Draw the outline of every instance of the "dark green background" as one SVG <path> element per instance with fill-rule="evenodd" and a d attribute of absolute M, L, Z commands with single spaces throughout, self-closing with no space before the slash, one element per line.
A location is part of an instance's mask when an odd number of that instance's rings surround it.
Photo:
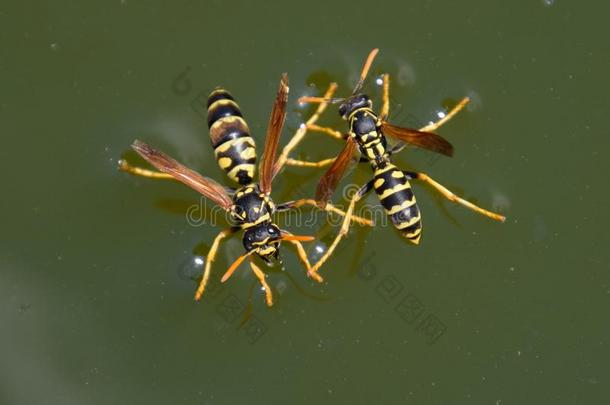
<path fill-rule="evenodd" d="M 387 403 L 442 404 L 607 403 L 608 387 L 610 277 L 608 273 L 608 95 L 609 49 L 606 8 L 580 2 L 421 1 L 357 2 L 149 2 L 127 1 L 80 5 L 67 2 L 4 2 L 0 7 L 0 123 L 3 188 L 1 201 L 0 286 L 0 403 L 14 404 L 199 403 Z M 414 185 L 424 217 L 425 231 L 420 247 L 409 246 L 392 228 L 356 229 L 323 271 L 327 283 L 320 286 L 307 280 L 292 251 L 285 249 L 286 273 L 269 272 L 278 303 L 269 311 L 245 266 L 224 287 L 195 305 L 192 256 L 206 253 L 218 226 L 189 227 L 183 211 L 199 197 L 184 186 L 137 178 L 116 171 L 116 164 L 135 137 L 148 141 L 215 179 L 223 179 L 210 147 L 205 122 L 190 102 L 216 85 L 224 85 L 236 95 L 260 146 L 280 72 L 290 72 L 291 104 L 284 142 L 303 118 L 295 100 L 299 95 L 321 93 L 330 80 L 339 81 L 341 95 L 352 85 L 367 51 L 381 47 L 371 78 L 385 71 L 392 75 L 393 118 L 401 125 L 424 123 L 464 95 L 473 96 L 472 106 L 440 131 L 457 149 L 453 160 L 408 150 L 395 159 L 400 166 L 419 169 L 482 205 L 504 211 L 509 220 L 501 225 L 437 198 L 428 187 Z M 311 196 L 321 171 L 288 168 L 274 185 L 276 200 L 292 199 L 297 183 L 301 194 Z M 339 151 L 341 143 L 313 134 L 297 152 L 300 158 L 325 158 Z M 430 314 L 443 323 L 446 332 L 432 345 L 418 322 Z M 242 250 L 238 238 L 226 244 L 213 270 L 219 275 Z M 251 301 L 245 323 L 226 314 L 226 304 Z M 416 322 L 396 308 L 404 298 L 424 308 Z M 331 240 L 336 229 L 319 226 L 291 230 Z M 362 165 L 345 182 L 366 182 L 371 171 Z M 176 78 L 188 68 L 189 87 L 176 87 Z M 344 125 L 329 110 L 322 123 Z M 379 92 L 371 79 L 365 89 L 378 100 Z"/>

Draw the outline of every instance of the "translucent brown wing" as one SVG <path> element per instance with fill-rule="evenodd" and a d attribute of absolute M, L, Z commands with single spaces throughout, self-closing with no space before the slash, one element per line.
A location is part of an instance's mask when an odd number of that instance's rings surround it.
<path fill-rule="evenodd" d="M 261 192 L 268 194 L 271 192 L 271 185 L 273 178 L 276 155 L 280 137 L 284 125 L 286 114 L 286 107 L 289 89 L 288 84 L 288 75 L 284 73 L 281 79 L 278 91 L 269 120 L 263 154 L 259 174 Z"/>
<path fill-rule="evenodd" d="M 453 156 L 453 147 L 447 140 L 436 134 L 429 132 L 424 132 L 413 129 L 398 127 L 390 124 L 386 122 L 382 122 L 381 129 L 384 134 L 395 138 L 410 144 L 426 149 L 449 156 Z"/>
<path fill-rule="evenodd" d="M 347 140 L 344 147 L 331 166 L 319 181 L 316 191 L 316 201 L 318 205 L 323 208 L 331 198 L 333 193 L 344 174 L 352 159 L 353 154 L 356 151 L 357 145 L 350 136 Z"/>
<path fill-rule="evenodd" d="M 194 171 L 186 167 L 164 153 L 154 149 L 145 143 L 135 139 L 132 148 L 147 161 L 159 170 L 171 175 L 178 180 L 197 191 L 224 209 L 229 210 L 233 203 L 231 198 L 222 186 L 213 180 L 205 177 Z"/>

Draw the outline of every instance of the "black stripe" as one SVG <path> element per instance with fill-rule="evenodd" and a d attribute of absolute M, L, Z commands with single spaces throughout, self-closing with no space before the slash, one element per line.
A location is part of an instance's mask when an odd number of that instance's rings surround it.
<path fill-rule="evenodd" d="M 421 234 L 421 232 L 413 237 L 409 237 L 406 235 L 416 231 L 422 227 L 421 222 L 421 220 L 416 223 L 400 231 L 404 236 L 411 239 L 415 239 L 419 237 Z"/>
<path fill-rule="evenodd" d="M 221 88 L 217 88 L 211 93 L 210 94 L 207 101 L 207 108 L 208 108 L 215 102 L 222 99 L 227 99 L 235 101 L 234 100 L 234 99 L 230 94 L 230 93 L 225 90 Z"/>
<path fill-rule="evenodd" d="M 396 187 L 398 185 L 402 185 L 408 182 L 407 178 L 403 176 L 399 178 L 392 177 L 392 173 L 397 172 L 401 172 L 397 169 L 392 169 L 380 174 L 375 176 L 375 180 L 382 178 L 385 182 L 379 186 L 375 188 L 376 193 L 380 196 L 384 193 L 385 190 Z"/>
<path fill-rule="evenodd" d="M 237 106 L 233 104 L 227 104 L 223 105 L 220 105 L 212 109 L 208 109 L 208 126 L 211 127 L 213 123 L 221 118 L 229 116 L 236 116 L 243 117 L 241 112 Z"/>
<path fill-rule="evenodd" d="M 239 150 L 233 147 L 226 151 L 218 154 L 216 159 L 219 159 L 223 157 L 227 157 L 231 159 L 231 165 L 224 169 L 227 173 L 231 171 L 234 167 L 243 164 L 256 164 L 256 158 L 243 159 L 240 155 Z"/>
<path fill-rule="evenodd" d="M 216 144 L 212 144 L 215 149 L 228 141 L 239 138 L 250 137 L 249 133 L 240 128 L 232 127 L 231 128 L 227 128 L 227 132 L 223 133 L 221 137 Z"/>
<path fill-rule="evenodd" d="M 415 204 L 410 207 L 404 209 L 390 216 L 391 220 L 395 226 L 399 226 L 401 224 L 410 222 L 414 218 L 419 217 L 419 210 L 416 204 Z"/>
<path fill-rule="evenodd" d="M 380 200 L 383 207 L 387 210 L 391 209 L 397 205 L 401 205 L 403 202 L 412 200 L 415 197 L 411 189 L 404 189 L 406 190 L 401 190 L 393 193 L 388 196 L 382 200 Z"/>

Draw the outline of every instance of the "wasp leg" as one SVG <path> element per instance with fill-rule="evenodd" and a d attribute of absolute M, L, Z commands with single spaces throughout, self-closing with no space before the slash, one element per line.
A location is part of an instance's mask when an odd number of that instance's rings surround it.
<path fill-rule="evenodd" d="M 295 208 L 298 208 L 304 205 L 309 205 L 318 207 L 316 200 L 312 199 L 301 199 L 281 204 L 276 207 L 276 211 L 280 212 Z M 374 221 L 355 215 L 351 215 L 350 220 L 357 223 L 361 225 L 374 226 Z M 347 213 L 331 204 L 328 202 L 324 208 L 325 211 L 337 214 L 343 217 L 347 217 Z"/>
<path fill-rule="evenodd" d="M 195 300 L 199 300 L 204 292 L 206 286 L 209 278 L 212 263 L 215 259 L 219 246 L 222 240 L 226 237 L 236 232 L 240 228 L 234 227 L 223 230 L 219 233 L 214 240 L 212 245 L 208 253 L 206 260 L 204 272 L 201 280 L 197 290 L 195 294 Z"/>
<path fill-rule="evenodd" d="M 389 114 L 390 103 L 389 94 L 389 74 L 385 74 L 382 76 L 383 84 L 383 92 L 382 101 L 383 99 L 381 111 L 379 116 L 380 120 L 385 121 Z"/>
<path fill-rule="evenodd" d="M 118 169 L 132 174 L 150 178 L 159 179 L 170 179 L 174 180 L 174 177 L 169 174 L 157 171 L 142 168 L 130 165 L 126 160 L 122 159 L 118 162 Z"/>
<path fill-rule="evenodd" d="M 273 306 L 273 297 L 272 292 L 269 286 L 266 281 L 266 277 L 264 272 L 256 265 L 252 259 L 250 259 L 250 265 L 253 272 L 256 276 L 261 284 L 265 292 L 266 299 L 266 303 L 269 307 Z"/>
<path fill-rule="evenodd" d="M 346 138 L 346 135 L 345 135 L 339 131 L 329 127 L 324 127 L 314 124 L 307 124 L 307 129 L 314 131 L 321 132 L 330 136 L 333 138 L 342 140 Z"/>
<path fill-rule="evenodd" d="M 462 205 L 480 214 L 501 222 L 505 221 L 505 216 L 484 209 L 468 201 L 463 199 L 452 192 L 445 187 L 428 176 L 427 174 L 418 172 L 412 172 L 404 171 L 405 175 L 409 178 L 423 181 L 429 184 L 449 200 Z"/>
<path fill-rule="evenodd" d="M 330 158 L 312 162 L 313 161 L 306 161 L 289 158 L 285 158 L 284 164 L 289 166 L 308 167 L 312 167 L 316 168 L 325 167 L 332 164 L 335 160 L 335 158 Z M 346 137 L 344 134 L 329 127 L 325 127 L 319 126 L 315 124 L 307 124 L 306 127 L 308 130 L 320 132 L 327 134 L 336 139 L 344 140 Z"/>
<path fill-rule="evenodd" d="M 310 264 L 305 250 L 301 242 L 297 240 L 286 240 L 291 243 L 294 244 L 297 250 L 298 256 L 301 261 L 305 266 L 307 270 L 307 275 L 311 278 L 318 282 L 323 282 L 323 278 L 311 270 L 311 264 Z"/>
<path fill-rule="evenodd" d="M 306 123 L 300 126 L 286 146 L 283 149 L 274 166 L 274 175 L 278 173 L 287 162 L 288 156 L 304 138 L 307 132 L 309 126 L 314 124 L 327 107 L 329 103 L 327 101 L 319 104 L 316 110 Z M 332 82 L 324 95 L 324 98 L 330 100 L 337 88 L 337 84 Z"/>
<path fill-rule="evenodd" d="M 437 130 L 441 126 L 448 122 L 451 119 L 467 105 L 471 98 L 468 97 L 464 97 L 460 102 L 447 113 L 444 117 L 437 121 L 429 124 L 419 129 L 420 131 L 429 132 L 433 132 Z"/>
<path fill-rule="evenodd" d="M 319 168 L 328 166 L 332 164 L 335 160 L 335 158 L 330 158 L 315 162 L 316 161 L 306 161 L 289 158 L 286 158 L 285 165 L 291 166 L 306 167 L 310 167 Z"/>
<path fill-rule="evenodd" d="M 347 234 L 353 218 L 353 213 L 355 206 L 355 204 L 371 190 L 373 186 L 373 181 L 369 181 L 356 192 L 352 198 L 339 232 L 329 248 L 321 258 L 315 264 L 312 269 L 313 272 L 317 273 L 322 265 L 325 263 L 332 254 L 341 240 Z"/>
<path fill-rule="evenodd" d="M 465 97 L 454 107 L 441 119 L 435 122 L 429 124 L 419 129 L 420 131 L 429 132 L 434 132 L 441 126 L 448 122 L 452 118 L 467 105 L 470 100 L 468 97 Z M 403 142 L 397 142 L 392 148 L 388 150 L 388 154 L 391 155 L 395 154 L 401 151 L 405 148 L 407 144 Z"/>

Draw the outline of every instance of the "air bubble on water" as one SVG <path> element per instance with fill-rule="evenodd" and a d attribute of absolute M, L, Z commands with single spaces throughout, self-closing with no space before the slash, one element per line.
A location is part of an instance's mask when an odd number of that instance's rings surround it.
<path fill-rule="evenodd" d="M 480 110 L 483 106 L 482 98 L 481 97 L 478 92 L 477 92 L 473 90 L 469 90 L 466 95 L 468 96 L 470 100 L 466 107 L 465 107 L 467 111 L 472 112 Z"/>
<path fill-rule="evenodd" d="M 401 86 L 407 86 L 412 85 L 416 82 L 416 77 L 415 72 L 413 68 L 409 63 L 405 62 L 401 62 L 399 65 L 398 70 L 396 77 L 397 83 Z"/>
<path fill-rule="evenodd" d="M 185 261 L 180 267 L 178 271 L 180 278 L 184 280 L 198 280 L 201 276 L 203 268 L 205 264 L 205 258 L 202 256 L 193 256 Z"/>
<path fill-rule="evenodd" d="M 378 86 L 379 86 L 383 85 L 383 80 L 382 76 L 379 76 L 375 81 Z"/>
<path fill-rule="evenodd" d="M 505 212 L 509 210 L 511 205 L 511 202 L 509 198 L 505 195 L 501 193 L 497 192 L 495 192 L 492 196 L 492 209 L 497 212 L 499 211 L 501 212 Z"/>
<path fill-rule="evenodd" d="M 556 0 L 542 0 L 543 5 L 547 7 L 550 7 L 554 5 L 555 1 Z"/>
<path fill-rule="evenodd" d="M 328 249 L 327 245 L 322 242 L 319 242 L 313 247 L 312 252 L 310 259 L 313 262 L 317 262 L 324 254 L 327 250 Z"/>
<path fill-rule="evenodd" d="M 304 129 L 306 128 L 306 124 L 305 123 L 301 123 L 299 126 L 300 129 Z"/>
<path fill-rule="evenodd" d="M 446 113 L 442 111 L 438 111 L 440 112 L 437 112 L 437 116 L 441 119 L 445 117 L 446 115 Z"/>
<path fill-rule="evenodd" d="M 286 282 L 282 280 L 279 280 L 276 285 L 276 289 L 281 296 L 286 290 L 287 288 L 288 287 Z"/>
<path fill-rule="evenodd" d="M 56 51 L 60 49 L 60 45 L 57 43 L 51 43 L 50 45 L 50 49 L 54 51 Z"/>

